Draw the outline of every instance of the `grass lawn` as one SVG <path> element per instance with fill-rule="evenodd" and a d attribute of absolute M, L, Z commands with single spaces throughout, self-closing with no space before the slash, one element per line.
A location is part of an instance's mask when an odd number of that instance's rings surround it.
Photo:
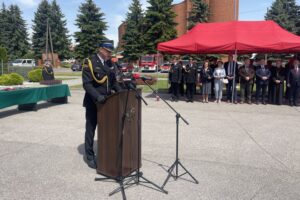
<path fill-rule="evenodd" d="M 82 73 L 80 72 L 55 72 L 55 76 L 82 76 Z"/>
<path fill-rule="evenodd" d="M 168 78 L 168 73 L 163 73 L 157 72 L 159 73 L 140 73 L 143 75 L 147 75 L 148 77 L 148 75 L 153 77 L 162 78 Z"/>
<path fill-rule="evenodd" d="M 83 88 L 82 84 L 77 84 L 79 85 L 70 86 L 70 89 L 73 90 L 83 90 Z"/>
<path fill-rule="evenodd" d="M 153 89 L 158 90 L 160 92 L 167 92 L 169 87 L 168 81 L 166 80 L 160 80 L 155 83 L 157 84 L 151 85 Z M 142 88 L 142 90 L 144 93 L 148 93 L 150 92 L 151 94 L 152 90 L 146 85 L 139 85 L 138 88 Z"/>
<path fill-rule="evenodd" d="M 156 89 L 160 92 L 167 92 L 169 87 L 168 82 L 167 80 L 160 80 L 155 84 L 151 86 L 156 90 Z M 138 88 L 142 88 L 142 90 L 144 93 L 148 93 L 150 92 L 151 94 L 152 90 L 146 85 L 139 85 Z M 70 86 L 70 89 L 77 90 L 81 90 L 83 89 L 82 84 L 80 84 L 78 85 Z"/>
<path fill-rule="evenodd" d="M 61 78 L 59 77 L 54 79 L 59 80 L 73 80 L 78 78 Z"/>

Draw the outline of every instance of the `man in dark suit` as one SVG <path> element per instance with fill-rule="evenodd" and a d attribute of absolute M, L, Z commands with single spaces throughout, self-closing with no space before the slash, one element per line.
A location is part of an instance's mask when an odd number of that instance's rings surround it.
<path fill-rule="evenodd" d="M 297 102 L 299 97 L 300 89 L 300 77 L 299 60 L 295 59 L 293 63 L 293 69 L 292 69 L 288 72 L 287 81 L 287 87 L 289 88 L 290 92 L 289 97 L 291 107 L 292 106 L 298 106 Z"/>
<path fill-rule="evenodd" d="M 260 64 L 257 68 L 256 73 L 256 104 L 259 104 L 259 98 L 261 94 L 262 103 L 265 105 L 267 100 L 266 99 L 267 91 L 269 83 L 269 80 L 271 76 L 271 73 L 269 69 L 267 68 L 266 67 L 265 63 L 265 59 L 261 58 L 263 59 L 260 59 Z"/>
<path fill-rule="evenodd" d="M 96 169 L 96 162 L 93 147 L 95 131 L 97 124 L 97 104 L 101 104 L 105 103 L 105 100 L 108 95 L 112 94 L 113 91 L 117 92 L 121 90 L 121 89 L 116 80 L 114 73 L 110 68 L 108 61 L 111 57 L 111 52 L 113 47 L 112 44 L 106 43 L 99 44 L 98 52 L 89 59 L 85 59 L 82 74 L 83 87 L 85 91 L 83 105 L 86 109 L 85 142 L 85 155 L 86 161 L 89 167 Z"/>
<path fill-rule="evenodd" d="M 181 83 L 182 77 L 182 66 L 178 63 L 178 59 L 176 56 L 173 60 L 173 63 L 172 63 L 169 75 L 170 75 L 170 79 L 172 91 L 172 96 L 171 100 L 177 102 L 179 98 L 178 94 L 179 90 L 179 84 Z"/>
<path fill-rule="evenodd" d="M 246 58 L 244 62 L 245 62 L 245 64 L 239 68 L 240 83 L 241 99 L 241 103 L 244 103 L 245 99 L 245 93 L 248 104 L 251 104 L 251 95 L 252 97 L 251 90 L 252 86 L 254 82 L 254 80 L 255 72 L 253 68 L 250 64 L 251 63 L 249 58 Z"/>
<path fill-rule="evenodd" d="M 197 68 L 196 61 L 191 58 L 189 62 L 189 64 L 187 64 L 184 70 L 185 72 L 185 80 L 187 88 L 187 102 L 192 102 L 193 104 L 194 98 L 195 88 L 197 80 Z"/>
<path fill-rule="evenodd" d="M 238 64 L 233 59 L 233 55 L 229 55 L 228 60 L 228 62 L 225 62 L 224 66 L 226 73 L 226 78 L 228 79 L 228 83 L 226 87 L 227 100 L 228 104 L 231 100 L 233 94 L 233 99 L 234 103 L 237 103 L 237 93 L 236 86 L 238 82 Z"/>

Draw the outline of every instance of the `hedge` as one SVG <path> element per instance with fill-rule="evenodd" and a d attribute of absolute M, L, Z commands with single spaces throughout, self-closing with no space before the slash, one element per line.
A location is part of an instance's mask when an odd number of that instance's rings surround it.
<path fill-rule="evenodd" d="M 10 86 L 13 85 L 22 85 L 24 80 L 24 78 L 20 75 L 16 73 L 12 73 L 10 74 L 5 74 L 0 76 L 0 85 Z"/>
<path fill-rule="evenodd" d="M 39 81 L 43 80 L 42 73 L 42 69 L 36 69 L 34 70 L 33 70 L 29 72 L 28 73 L 28 78 L 30 82 L 41 82 Z"/>

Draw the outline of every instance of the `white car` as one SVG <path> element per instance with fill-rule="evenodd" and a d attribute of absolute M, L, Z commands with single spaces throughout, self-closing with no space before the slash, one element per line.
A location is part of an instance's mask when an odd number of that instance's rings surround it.
<path fill-rule="evenodd" d="M 35 65 L 35 60 L 33 59 L 17 59 L 12 62 L 12 66 L 16 66 L 27 67 L 34 67 Z"/>

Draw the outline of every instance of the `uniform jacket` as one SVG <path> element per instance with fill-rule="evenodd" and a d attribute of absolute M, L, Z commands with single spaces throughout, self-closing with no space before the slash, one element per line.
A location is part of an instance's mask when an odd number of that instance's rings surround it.
<path fill-rule="evenodd" d="M 245 84 L 248 83 L 252 84 L 254 83 L 255 71 L 253 67 L 251 66 L 248 67 L 248 70 L 246 70 L 246 66 L 244 65 L 245 66 L 241 66 L 239 69 L 239 75 L 241 84 Z M 249 79 L 247 82 L 246 77 L 249 77 Z"/>
<path fill-rule="evenodd" d="M 119 85 L 116 80 L 114 73 L 106 63 L 103 65 L 99 57 L 95 54 L 90 58 L 91 60 L 94 73 L 95 77 L 100 81 L 103 77 L 108 76 L 108 81 L 102 84 L 97 83 L 93 78 L 92 75 L 91 71 L 88 67 L 84 67 L 82 73 L 82 77 L 83 87 L 86 93 L 85 94 L 83 105 L 87 106 L 90 104 L 94 104 L 96 101 L 99 95 L 107 96 L 110 95 L 112 90 L 116 91 L 117 92 L 121 90 L 120 86 Z"/>
<path fill-rule="evenodd" d="M 265 67 L 266 68 L 262 69 L 262 66 L 258 66 L 257 70 L 256 71 L 256 84 L 262 84 L 260 85 L 269 84 L 269 79 L 271 75 L 271 73 L 269 69 Z M 265 80 L 262 79 L 262 77 L 267 77 L 267 79 Z"/>
<path fill-rule="evenodd" d="M 185 79 L 186 83 L 196 83 L 197 81 L 197 68 L 196 64 L 192 64 L 192 67 L 191 64 L 187 64 L 189 65 L 186 65 L 185 74 Z"/>
<path fill-rule="evenodd" d="M 291 85 L 291 87 L 300 87 L 300 69 L 299 67 L 297 72 L 296 69 L 292 69 L 288 72 L 287 83 Z"/>
<path fill-rule="evenodd" d="M 170 73 L 169 74 L 169 78 L 170 82 L 176 83 L 180 83 L 182 79 L 182 67 L 178 62 L 176 65 L 174 64 L 171 65 Z"/>

